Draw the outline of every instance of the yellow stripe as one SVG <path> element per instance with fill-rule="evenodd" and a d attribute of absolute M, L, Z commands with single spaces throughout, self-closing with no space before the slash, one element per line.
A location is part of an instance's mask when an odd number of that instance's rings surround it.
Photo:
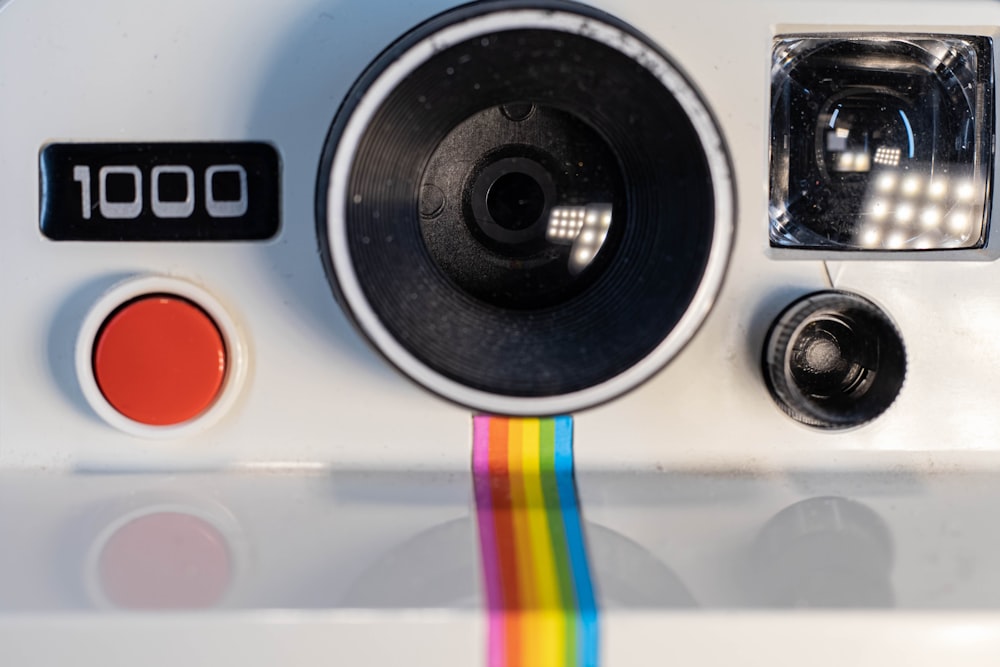
<path fill-rule="evenodd" d="M 533 572 L 535 621 L 538 643 L 535 658 L 539 665 L 562 666 L 565 662 L 565 622 L 562 616 L 554 551 L 549 530 L 547 513 L 541 480 L 540 451 L 540 423 L 538 419 L 523 419 L 522 445 L 528 530 L 530 535 L 531 561 L 534 567 Z"/>
<path fill-rule="evenodd" d="M 516 566 L 517 587 L 519 598 L 516 621 L 519 627 L 521 656 L 508 656 L 509 665 L 528 665 L 538 643 L 537 625 L 533 621 L 533 611 L 536 607 L 533 586 L 533 571 L 529 529 L 527 523 L 527 500 L 525 496 L 523 449 L 523 429 L 520 419 L 511 418 L 508 423 L 508 469 L 512 511 L 511 516 Z"/>

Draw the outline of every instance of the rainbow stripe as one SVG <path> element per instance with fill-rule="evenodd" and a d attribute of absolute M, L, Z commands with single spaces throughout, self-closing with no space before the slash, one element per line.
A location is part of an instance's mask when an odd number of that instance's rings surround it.
<path fill-rule="evenodd" d="M 572 418 L 527 419 L 478 416 L 474 418 L 473 470 L 481 552 L 489 615 L 488 667 L 558 667 L 597 666 L 598 653 L 597 611 L 582 528 L 573 471 Z"/>

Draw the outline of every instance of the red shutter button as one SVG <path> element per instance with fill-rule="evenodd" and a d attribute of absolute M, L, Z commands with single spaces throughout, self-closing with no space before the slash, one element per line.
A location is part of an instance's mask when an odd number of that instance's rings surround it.
<path fill-rule="evenodd" d="M 138 298 L 126 304 L 110 315 L 98 333 L 93 352 L 93 372 L 99 389 L 110 405 L 127 418 L 143 424 L 161 426 L 180 424 L 196 417 L 212 405 L 219 393 L 226 375 L 227 357 L 224 339 L 214 321 L 200 308 L 184 298 L 168 295 L 152 295 Z"/>

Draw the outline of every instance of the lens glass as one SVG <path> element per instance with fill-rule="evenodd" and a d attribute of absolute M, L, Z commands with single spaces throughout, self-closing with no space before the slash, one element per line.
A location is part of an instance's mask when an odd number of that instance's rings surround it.
<path fill-rule="evenodd" d="M 771 242 L 773 246 L 865 250 L 926 250 L 982 247 L 985 239 L 991 169 L 993 128 L 990 53 L 988 38 L 880 35 L 861 37 L 781 37 L 775 43 L 772 80 Z"/>
<path fill-rule="evenodd" d="M 424 243 L 436 264 L 464 292 L 491 305 L 517 309 L 533 309 L 564 302 L 591 285 L 611 259 L 621 236 L 619 222 L 624 216 L 624 185 L 616 156 L 599 134 L 575 115 L 550 106 L 518 101 L 488 108 L 459 123 L 436 148 L 424 173 L 419 206 Z"/>
<path fill-rule="evenodd" d="M 539 221 L 545 208 L 546 200 L 545 193 L 539 183 L 531 176 L 521 171 L 512 171 L 498 177 L 489 187 L 486 197 L 487 210 L 490 222 L 513 231 L 520 231 L 531 227 Z"/>
<path fill-rule="evenodd" d="M 815 398 L 832 398 L 847 395 L 852 395 L 862 387 L 866 378 L 877 363 L 877 356 L 871 353 L 868 339 L 854 331 L 851 322 L 835 314 L 807 322 L 794 340 L 790 354 L 789 364 L 794 383 L 806 394 Z"/>

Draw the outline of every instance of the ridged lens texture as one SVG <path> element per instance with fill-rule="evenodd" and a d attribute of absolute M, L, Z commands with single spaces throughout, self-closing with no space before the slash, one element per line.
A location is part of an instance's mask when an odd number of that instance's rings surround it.
<path fill-rule="evenodd" d="M 348 182 L 331 185 L 346 188 L 344 215 L 351 261 L 365 297 L 386 329 L 410 354 L 435 372 L 472 388 L 504 396 L 537 397 L 560 395 L 595 386 L 622 373 L 649 355 L 675 327 L 690 305 L 704 274 L 715 231 L 713 187 L 706 156 L 694 127 L 676 99 L 649 70 L 617 50 L 583 35 L 543 29 L 516 29 L 481 35 L 441 50 L 399 82 L 370 119 L 357 147 Z M 444 140 L 456 144 L 455 129 L 478 115 L 497 109 L 524 123 L 558 117 L 575 126 L 565 131 L 571 145 L 561 153 L 530 132 L 511 144 L 515 157 L 529 157 L 535 165 L 505 167 L 490 183 L 529 193 L 526 201 L 486 199 L 481 208 L 509 219 L 492 229 L 493 239 L 466 218 L 455 230 L 470 238 L 443 255 L 427 220 L 446 213 L 452 203 L 447 188 L 428 187 L 428 167 Z M 497 281 L 511 279 L 522 257 L 539 258 L 532 246 L 506 243 L 533 223 L 515 217 L 549 211 L 556 204 L 585 205 L 586 196 L 560 201 L 567 169 L 587 169 L 587 163 L 559 166 L 544 156 L 598 156 L 604 170 L 593 178 L 615 209 L 607 244 L 593 265 L 553 286 L 543 274 L 535 291 L 531 283 L 489 284 L 499 258 L 505 263 Z M 347 99 L 356 101 L 383 70 L 411 46 L 450 23 L 447 15 L 411 34 L 382 56 Z M 466 155 L 451 145 L 454 162 L 469 165 L 464 197 L 475 191 L 475 174 L 492 164 L 483 156 L 481 140 L 470 131 Z M 320 184 L 325 184 L 340 133 L 354 109 L 349 101 L 337 117 L 326 150 Z M 320 196 L 319 230 L 329 275 L 335 279 L 326 227 L 326 200 Z M 504 182 L 499 177 L 514 172 L 529 175 L 546 197 L 540 204 L 537 189 L 525 180 Z M 478 10 L 472 4 L 452 20 Z M 463 275 L 480 276 L 467 284 Z"/>
<path fill-rule="evenodd" d="M 823 291 L 806 296 L 790 305 L 773 323 L 763 350 L 763 369 L 768 388 L 781 409 L 794 419 L 808 425 L 825 429 L 843 429 L 861 425 L 879 416 L 893 403 L 905 380 L 906 362 L 903 340 L 891 319 L 874 303 L 856 294 L 839 291 Z"/>

